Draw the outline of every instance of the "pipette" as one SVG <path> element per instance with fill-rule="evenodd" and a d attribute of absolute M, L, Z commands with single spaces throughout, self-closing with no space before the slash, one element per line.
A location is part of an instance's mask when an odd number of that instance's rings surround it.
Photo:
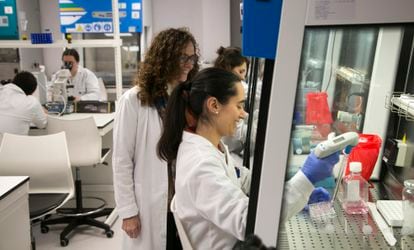
<path fill-rule="evenodd" d="M 334 153 L 342 150 L 347 146 L 349 145 L 354 146 L 358 144 L 358 142 L 359 138 L 357 133 L 355 132 L 347 132 L 342 134 L 332 138 L 333 137 L 327 139 L 327 140 L 320 143 L 315 147 L 314 154 L 319 158 L 323 158 L 328 156 Z"/>
<path fill-rule="evenodd" d="M 343 156 L 338 175 L 335 188 L 332 196 L 331 201 L 334 202 L 340 187 L 343 177 L 345 169 L 346 166 L 348 161 L 348 157 L 352 147 L 351 146 L 347 146 L 343 151 Z"/>

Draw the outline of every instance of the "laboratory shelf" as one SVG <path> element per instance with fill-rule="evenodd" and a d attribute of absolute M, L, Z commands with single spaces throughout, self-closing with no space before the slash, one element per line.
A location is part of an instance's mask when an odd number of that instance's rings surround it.
<path fill-rule="evenodd" d="M 68 47 L 81 48 L 88 47 L 92 48 L 101 47 L 106 47 L 115 48 L 122 45 L 122 39 L 86 39 L 84 40 L 72 40 L 71 43 L 68 43 L 67 40 L 58 40 L 52 43 L 38 44 L 32 44 L 30 40 L 4 40 L 0 41 L 0 48 L 61 48 Z"/>
<path fill-rule="evenodd" d="M 344 212 L 341 206 L 341 195 L 338 195 L 338 199 L 334 202 L 334 206 L 337 216 L 326 223 L 315 222 L 311 220 L 307 212 L 302 211 L 297 215 L 293 217 L 282 226 L 279 233 L 278 249 L 374 249 L 413 249 L 414 243 L 414 236 L 402 236 L 400 232 L 402 228 L 394 227 L 393 230 L 394 235 L 397 240 L 397 244 L 393 247 L 389 246 L 385 240 L 382 234 L 369 214 L 363 215 L 349 215 Z M 373 188 L 370 188 L 370 201 L 374 202 L 387 196 L 381 183 L 374 183 Z M 372 230 L 372 234 L 364 235 L 362 231 L 365 225 L 371 226 Z"/>
<path fill-rule="evenodd" d="M 406 118 L 406 120 L 410 121 L 414 121 L 414 96 L 413 94 L 405 93 L 394 93 L 390 96 L 387 96 L 386 101 L 386 108 L 388 108 L 391 112 L 396 113 L 400 116 Z"/>

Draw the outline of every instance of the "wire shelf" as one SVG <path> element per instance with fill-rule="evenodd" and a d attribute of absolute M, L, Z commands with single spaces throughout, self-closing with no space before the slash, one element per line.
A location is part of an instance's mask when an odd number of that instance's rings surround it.
<path fill-rule="evenodd" d="M 395 92 L 386 96 L 385 105 L 385 107 L 391 111 L 391 112 L 396 113 L 401 117 L 403 117 L 407 120 L 410 121 L 414 121 L 414 94 L 405 93 L 401 92 Z"/>

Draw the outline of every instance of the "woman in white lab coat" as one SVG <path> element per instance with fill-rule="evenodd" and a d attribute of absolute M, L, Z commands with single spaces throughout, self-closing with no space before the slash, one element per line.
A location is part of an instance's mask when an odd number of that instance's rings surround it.
<path fill-rule="evenodd" d="M 177 241 L 176 233 L 169 233 L 170 225 L 175 225 L 172 220 L 167 229 L 168 185 L 167 163 L 158 158 L 156 152 L 156 146 L 162 130 L 162 119 L 169 94 L 176 86 L 185 81 L 192 78 L 199 68 L 197 61 L 197 44 L 191 33 L 187 30 L 182 28 L 176 29 L 171 28 L 160 32 L 153 40 L 140 67 L 135 85 L 122 96 L 118 103 L 114 125 L 114 139 L 113 166 L 116 207 L 119 215 L 122 220 L 122 228 L 125 232 L 123 244 L 123 249 L 142 249 L 155 250 L 174 249 L 174 236 Z"/>
<path fill-rule="evenodd" d="M 69 70 L 71 74 L 71 84 L 73 85 L 73 89 L 68 89 L 68 95 L 73 97 L 75 101 L 86 101 L 90 100 L 99 101 L 101 96 L 100 91 L 98 79 L 94 73 L 88 69 L 81 66 L 79 63 L 80 58 L 78 52 L 74 49 L 67 48 L 62 55 L 62 59 L 64 66 L 64 68 Z"/>
<path fill-rule="evenodd" d="M 250 187 L 250 173 L 248 169 L 234 165 L 226 146 L 221 142 L 222 136 L 233 134 L 238 121 L 244 118 L 246 114 L 243 108 L 244 100 L 244 92 L 242 84 L 237 76 L 225 70 L 216 68 L 209 68 L 201 71 L 190 81 L 177 87 L 171 95 L 168 103 L 163 133 L 158 145 L 158 155 L 169 162 L 176 161 L 175 190 L 175 200 L 176 214 L 180 219 L 194 249 L 231 249 L 237 240 L 244 240 L 249 199 L 248 195 Z M 305 206 L 314 188 L 313 183 L 332 174 L 332 168 L 339 159 L 338 153 L 323 159 L 317 159 L 312 153 L 302 168 L 285 186 L 284 205 L 282 219 L 286 219 L 298 212 Z"/>

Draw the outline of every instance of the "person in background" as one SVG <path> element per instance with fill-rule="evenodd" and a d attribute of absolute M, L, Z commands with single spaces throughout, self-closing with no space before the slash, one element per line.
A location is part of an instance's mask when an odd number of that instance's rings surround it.
<path fill-rule="evenodd" d="M 242 52 L 240 48 L 236 47 L 227 47 L 225 48 L 221 46 L 220 47 L 217 51 L 218 56 L 215 60 L 214 65 L 214 67 L 224 69 L 234 73 L 235 74 L 241 79 L 239 80 L 245 81 L 246 76 L 247 72 L 248 62 L 249 62 L 247 58 L 242 55 Z"/>
<path fill-rule="evenodd" d="M 99 86 L 98 79 L 94 73 L 88 69 L 81 66 L 79 63 L 80 58 L 78 52 L 74 49 L 65 49 L 62 55 L 63 69 L 69 70 L 71 75 L 71 84 L 75 87 L 69 91 L 69 98 L 75 101 L 93 100 L 98 101 L 100 100 L 100 90 Z M 59 71 L 52 77 L 52 85 L 56 78 Z"/>
<path fill-rule="evenodd" d="M 192 78 L 199 68 L 197 51 L 198 46 L 192 34 L 186 28 L 170 28 L 158 33 L 153 40 L 140 67 L 134 87 L 123 94 L 118 104 L 114 123 L 113 146 L 113 163 L 115 198 L 117 210 L 122 222 L 122 229 L 126 232 L 123 249 L 150 249 L 154 250 L 177 249 L 181 247 L 176 232 L 174 220 L 169 210 L 169 202 L 173 193 L 173 188 L 169 187 L 167 162 L 158 159 L 156 152 L 156 146 L 162 130 L 162 121 L 164 117 L 166 103 L 172 90 L 188 79 Z"/>
<path fill-rule="evenodd" d="M 0 86 L 0 133 L 9 133 L 23 135 L 28 135 L 31 123 L 32 124 L 39 128 L 45 128 L 47 124 L 47 119 L 46 110 L 41 105 L 37 98 L 33 97 L 32 95 L 35 91 L 37 87 L 37 81 L 33 74 L 22 70 L 21 72 L 17 73 L 13 80 L 9 83 Z"/>
<path fill-rule="evenodd" d="M 168 165 L 171 172 L 176 171 L 175 180 L 175 199 L 176 215 L 181 221 L 189 239 L 194 249 L 231 249 L 238 240 L 244 240 L 249 200 L 248 195 L 250 191 L 250 170 L 243 167 L 235 167 L 227 148 L 221 141 L 222 137 L 234 133 L 237 122 L 246 116 L 243 106 L 245 99 L 243 87 L 238 76 L 224 70 L 216 68 L 208 68 L 201 71 L 191 80 L 184 84 L 179 85 L 172 93 L 169 99 L 164 120 L 164 130 L 158 143 L 157 151 L 160 158 L 168 162 L 175 162 L 175 170 L 173 164 Z M 312 153 L 308 157 L 300 171 L 286 183 L 281 217 L 283 222 L 303 209 L 314 189 L 314 183 L 331 175 L 333 167 L 339 160 L 339 154 L 335 153 L 323 159 L 319 159 Z"/>

